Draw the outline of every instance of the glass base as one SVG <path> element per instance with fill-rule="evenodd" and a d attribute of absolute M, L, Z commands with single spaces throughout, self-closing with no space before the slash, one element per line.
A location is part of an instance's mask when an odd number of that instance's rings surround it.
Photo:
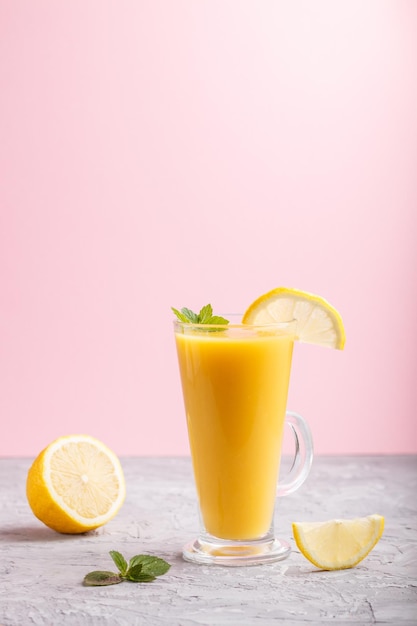
<path fill-rule="evenodd" d="M 233 566 L 244 566 L 264 564 L 282 560 L 287 558 L 291 551 L 289 544 L 282 540 L 274 539 L 243 542 L 230 542 L 213 539 L 201 539 L 199 538 L 185 545 L 183 549 L 183 558 L 187 561 L 195 563 L 208 565 L 212 564 L 216 565 Z"/>

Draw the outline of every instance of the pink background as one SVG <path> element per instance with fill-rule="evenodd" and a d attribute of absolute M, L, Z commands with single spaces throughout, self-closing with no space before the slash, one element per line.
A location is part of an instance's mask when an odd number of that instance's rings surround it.
<path fill-rule="evenodd" d="M 341 311 L 348 337 L 344 353 L 307 345 L 296 345 L 289 406 L 301 412 L 311 421 L 317 453 L 417 453 L 416 411 L 417 217 L 417 3 L 413 0 L 336 1 L 122 0 L 115 2 L 0 0 L 0 455 L 35 455 L 56 436 L 77 432 L 93 434 L 122 455 L 189 454 L 171 325 L 170 306 L 198 308 L 210 300 L 218 312 L 243 311 L 254 298 L 277 285 L 294 286 L 324 295 Z"/>

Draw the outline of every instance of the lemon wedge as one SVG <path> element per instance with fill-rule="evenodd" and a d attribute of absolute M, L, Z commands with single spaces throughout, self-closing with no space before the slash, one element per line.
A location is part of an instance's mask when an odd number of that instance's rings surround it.
<path fill-rule="evenodd" d="M 248 308 L 243 316 L 242 323 L 249 324 L 264 324 L 289 321 L 293 319 L 297 319 L 297 339 L 302 342 L 311 343 L 338 349 L 343 349 L 345 342 L 345 332 L 342 319 L 338 311 L 328 302 L 324 298 L 310 293 L 295 289 L 280 287 L 270 291 L 256 299 Z"/>
<path fill-rule="evenodd" d="M 29 504 L 36 517 L 49 527 L 61 533 L 77 534 L 92 530 L 107 523 L 119 510 L 124 500 L 126 491 L 123 470 L 117 457 L 106 445 L 89 435 L 71 435 L 58 438 L 46 447 L 34 461 L 27 475 L 26 492 Z"/>
<path fill-rule="evenodd" d="M 352 568 L 365 558 L 374 547 L 382 535 L 384 528 L 384 517 L 376 514 L 365 517 L 350 519 L 338 519 L 322 522 L 305 522 L 301 523 L 293 522 L 292 527 L 295 541 L 301 553 L 312 563 L 317 567 L 324 570 L 332 570 Z"/>

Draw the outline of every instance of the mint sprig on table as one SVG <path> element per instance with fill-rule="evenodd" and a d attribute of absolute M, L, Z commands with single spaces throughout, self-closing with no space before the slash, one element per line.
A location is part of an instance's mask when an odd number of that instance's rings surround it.
<path fill-rule="evenodd" d="M 171 307 L 171 308 L 174 313 L 179 320 L 184 323 L 202 324 L 219 325 L 226 325 L 230 322 L 221 316 L 213 315 L 212 304 L 208 304 L 203 306 L 198 314 L 189 309 L 185 307 L 180 310 L 175 309 L 177 308 Z"/>
<path fill-rule="evenodd" d="M 110 551 L 109 553 L 119 571 L 118 573 L 100 570 L 91 572 L 84 577 L 83 584 L 86 586 L 101 586 L 117 584 L 123 581 L 127 581 L 139 583 L 144 582 L 152 582 L 158 576 L 165 574 L 170 568 L 170 564 L 158 557 L 146 555 L 137 555 L 131 558 L 128 564 L 122 553 L 115 551 Z"/>

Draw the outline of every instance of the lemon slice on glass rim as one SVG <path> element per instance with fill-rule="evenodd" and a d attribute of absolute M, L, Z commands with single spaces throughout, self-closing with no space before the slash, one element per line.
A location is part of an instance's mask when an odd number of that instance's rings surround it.
<path fill-rule="evenodd" d="M 376 514 L 364 517 L 349 519 L 335 519 L 323 522 L 293 522 L 292 527 L 295 541 L 301 553 L 318 568 L 325 570 L 347 569 L 353 567 L 365 558 L 374 547 L 382 535 L 384 528 L 384 517 Z"/>
<path fill-rule="evenodd" d="M 342 350 L 345 344 L 345 331 L 341 315 L 329 302 L 320 296 L 296 289 L 279 287 L 262 295 L 251 304 L 243 315 L 242 324 L 264 324 L 288 321 L 292 319 L 297 319 L 297 339 L 302 342 L 320 345 Z"/>

